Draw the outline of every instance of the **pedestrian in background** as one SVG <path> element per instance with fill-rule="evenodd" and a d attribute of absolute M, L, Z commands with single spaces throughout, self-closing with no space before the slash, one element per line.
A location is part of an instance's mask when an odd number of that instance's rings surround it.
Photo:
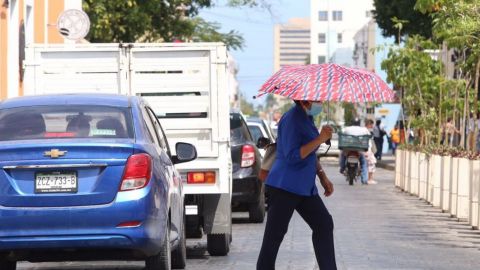
<path fill-rule="evenodd" d="M 374 152 L 376 152 L 376 146 L 373 140 L 371 138 L 369 141 L 369 147 L 367 151 L 364 154 L 367 165 L 368 178 L 367 183 L 369 185 L 377 184 L 377 181 L 374 180 L 373 175 L 376 169 L 376 163 L 377 161 L 375 157 Z M 367 120 L 366 121 L 366 127 L 369 131 L 371 130 L 373 135 L 373 130 L 374 124 L 373 120 L 369 119 Z"/>
<path fill-rule="evenodd" d="M 394 128 L 390 131 L 390 135 L 392 146 L 392 154 L 395 155 L 395 152 L 397 147 L 400 142 L 400 132 L 399 125 L 397 124 L 395 124 Z"/>
<path fill-rule="evenodd" d="M 333 220 L 318 193 L 315 181 L 318 175 L 321 184 L 325 190 L 325 196 L 330 196 L 333 192 L 333 185 L 326 175 L 317 159 L 315 152 L 318 147 L 332 137 L 332 128 L 328 126 L 323 126 L 320 134 L 309 116 L 313 117 L 321 113 L 321 104 L 309 101 L 295 101 L 296 105 L 283 115 L 279 123 L 276 153 L 276 159 L 267 177 L 265 185 L 268 196 L 268 213 L 263 241 L 257 263 L 257 270 L 274 270 L 276 258 L 294 210 L 298 212 L 312 230 L 312 241 L 318 265 L 323 270 L 336 270 L 336 266 L 333 233 Z"/>
<path fill-rule="evenodd" d="M 375 158 L 378 160 L 381 160 L 383 147 L 384 139 L 385 134 L 386 136 L 386 132 L 381 124 L 381 120 L 379 118 L 377 121 L 376 119 L 376 124 L 374 128 L 373 129 L 373 134 L 374 140 L 377 150 L 375 154 Z"/>
<path fill-rule="evenodd" d="M 447 122 L 444 125 L 443 130 L 444 138 L 443 143 L 446 143 L 447 145 L 454 146 L 454 140 L 455 134 L 460 134 L 460 132 L 455 126 L 452 121 L 452 118 L 447 118 Z"/>

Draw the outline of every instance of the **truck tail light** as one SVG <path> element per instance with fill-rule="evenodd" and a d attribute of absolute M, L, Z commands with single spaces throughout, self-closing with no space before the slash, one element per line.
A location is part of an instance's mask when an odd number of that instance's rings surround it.
<path fill-rule="evenodd" d="M 152 171 L 152 164 L 151 157 L 147 154 L 134 154 L 129 157 L 125 166 L 124 174 L 122 180 L 120 187 L 120 191 L 125 191 L 139 189 L 144 188 L 148 183 L 151 177 Z"/>
<path fill-rule="evenodd" d="M 249 167 L 255 164 L 255 150 L 253 146 L 249 145 L 243 145 L 242 150 L 241 167 L 246 168 L 244 167 Z"/>
<path fill-rule="evenodd" d="M 206 171 L 208 172 L 188 172 L 187 177 L 187 183 L 190 184 L 214 184 L 216 181 L 216 177 L 215 172 L 211 171 Z"/>

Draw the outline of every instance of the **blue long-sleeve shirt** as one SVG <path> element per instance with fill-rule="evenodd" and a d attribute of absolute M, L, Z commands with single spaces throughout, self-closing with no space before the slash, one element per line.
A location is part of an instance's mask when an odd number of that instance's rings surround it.
<path fill-rule="evenodd" d="M 316 174 L 316 165 L 317 159 L 314 151 L 303 160 L 300 155 L 300 148 L 317 137 L 319 133 L 313 122 L 298 104 L 286 112 L 280 121 L 278 128 L 278 133 L 276 153 L 276 159 L 270 171 L 266 181 L 267 185 L 271 186 L 304 196 L 311 196 L 319 194 L 315 184 Z"/>

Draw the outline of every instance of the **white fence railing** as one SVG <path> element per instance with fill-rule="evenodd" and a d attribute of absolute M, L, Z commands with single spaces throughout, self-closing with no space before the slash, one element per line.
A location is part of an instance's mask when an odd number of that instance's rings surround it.
<path fill-rule="evenodd" d="M 425 153 L 403 150 L 397 150 L 396 155 L 395 185 L 405 192 L 415 195 L 454 217 L 460 220 L 469 222 L 473 229 L 479 229 L 480 219 L 480 160 L 470 160 L 466 158 L 461 158 L 448 156 L 432 155 L 426 155 Z"/>

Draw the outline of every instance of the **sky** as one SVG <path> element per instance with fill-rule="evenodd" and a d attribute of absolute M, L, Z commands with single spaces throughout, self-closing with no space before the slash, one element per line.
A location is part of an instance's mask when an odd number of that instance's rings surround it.
<path fill-rule="evenodd" d="M 291 18 L 299 17 L 308 18 L 310 15 L 310 0 L 270 0 L 272 4 L 271 11 L 265 10 L 258 8 L 231 8 L 224 5 L 225 1 L 221 1 L 214 7 L 209 9 L 205 9 L 200 12 L 200 16 L 209 21 L 214 21 L 221 24 L 223 33 L 232 30 L 236 30 L 245 38 L 245 44 L 243 50 L 233 51 L 231 52 L 237 62 L 239 69 L 237 76 L 241 94 L 250 102 L 257 104 L 263 103 L 264 98 L 254 100 L 253 97 L 257 92 L 260 87 L 273 73 L 273 33 L 275 24 L 285 23 Z"/>

